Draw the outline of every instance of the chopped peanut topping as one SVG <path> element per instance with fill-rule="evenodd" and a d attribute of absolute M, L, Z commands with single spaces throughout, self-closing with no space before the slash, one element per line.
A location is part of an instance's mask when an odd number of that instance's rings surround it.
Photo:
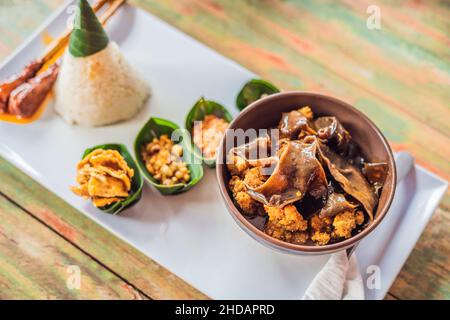
<path fill-rule="evenodd" d="M 182 160 L 183 150 L 181 146 L 172 142 L 167 135 L 162 135 L 158 138 L 154 138 L 152 142 L 149 143 L 142 148 L 142 156 L 146 164 L 146 167 L 149 173 L 160 183 L 166 185 L 172 185 L 180 183 L 187 183 L 190 179 L 190 172 L 186 164 Z"/>

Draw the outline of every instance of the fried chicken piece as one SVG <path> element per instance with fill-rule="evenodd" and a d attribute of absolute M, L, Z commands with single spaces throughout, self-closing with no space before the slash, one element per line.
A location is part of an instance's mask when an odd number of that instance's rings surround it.
<path fill-rule="evenodd" d="M 245 184 L 244 180 L 237 176 L 233 176 L 229 182 L 229 186 L 233 194 L 233 198 L 242 210 L 244 214 L 249 215 L 253 215 L 257 213 L 261 205 L 253 199 L 247 194 L 247 188 Z"/>
<path fill-rule="evenodd" d="M 331 239 L 331 230 L 332 220 L 328 217 L 321 218 L 320 216 L 316 214 L 316 215 L 312 216 L 309 221 L 310 222 L 311 232 L 311 239 L 318 245 L 326 245 Z"/>
<path fill-rule="evenodd" d="M 247 190 L 244 180 L 242 179 L 238 176 L 234 176 L 230 179 L 229 184 L 229 186 L 233 194 L 234 195 L 240 192 L 244 192 Z"/>
<path fill-rule="evenodd" d="M 311 217 L 310 222 L 311 229 L 314 231 L 330 231 L 331 227 L 332 221 L 329 217 L 326 217 L 322 218 L 318 216 L 320 215 L 315 215 Z"/>
<path fill-rule="evenodd" d="M 294 205 L 288 205 L 282 208 L 266 206 L 264 208 L 267 213 L 269 218 L 265 226 L 265 233 L 272 237 L 291 243 L 298 244 L 302 244 L 306 242 L 309 236 L 307 231 L 308 223 L 298 211 Z"/>
<path fill-rule="evenodd" d="M 327 232 L 324 232 L 316 231 L 312 233 L 311 238 L 317 245 L 326 245 L 331 239 L 331 234 Z"/>
<path fill-rule="evenodd" d="M 303 244 L 307 242 L 309 237 L 309 235 L 307 231 L 301 231 L 297 232 L 294 232 L 287 235 L 287 241 L 294 244 Z"/>
<path fill-rule="evenodd" d="M 256 214 L 258 210 L 257 202 L 250 197 L 246 192 L 238 192 L 235 197 L 235 199 L 238 204 L 241 208 L 243 210 L 244 214 L 251 215 Z"/>
<path fill-rule="evenodd" d="M 313 112 L 309 106 L 305 106 L 301 108 L 298 111 L 310 121 L 312 120 L 314 116 Z"/>
<path fill-rule="evenodd" d="M 299 213 L 294 205 L 288 205 L 282 208 L 267 206 L 264 207 L 269 217 L 269 221 L 274 222 L 287 231 L 303 231 L 307 230 L 308 225 L 307 220 L 306 221 L 300 213 Z"/>
<path fill-rule="evenodd" d="M 247 161 L 243 158 L 234 154 L 229 154 L 227 158 L 227 167 L 231 175 L 243 176 L 245 172 L 249 167 Z"/>
<path fill-rule="evenodd" d="M 333 225 L 334 229 L 332 235 L 333 238 L 344 238 L 346 239 L 351 237 L 352 231 L 356 228 L 357 224 L 357 220 L 361 222 L 360 214 L 356 213 L 352 211 L 344 211 L 335 216 L 333 221 Z"/>
<path fill-rule="evenodd" d="M 253 167 L 255 168 L 248 169 L 245 173 L 244 181 L 246 185 L 252 188 L 255 188 L 261 185 L 265 182 L 266 178 L 261 174 L 261 170 L 260 167 Z"/>
<path fill-rule="evenodd" d="M 265 233 L 274 238 L 287 242 L 297 244 L 305 244 L 308 239 L 308 232 L 304 231 L 298 231 L 294 232 L 288 231 L 282 226 L 273 221 L 269 220 L 265 226 Z"/>

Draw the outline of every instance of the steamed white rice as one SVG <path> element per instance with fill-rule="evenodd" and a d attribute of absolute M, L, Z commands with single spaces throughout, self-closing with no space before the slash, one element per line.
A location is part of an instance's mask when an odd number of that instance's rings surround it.
<path fill-rule="evenodd" d="M 69 123 L 85 126 L 100 126 L 114 123 L 132 118 L 144 105 L 150 94 L 150 89 L 146 82 L 142 79 L 126 60 L 115 43 L 110 42 L 106 48 L 99 52 L 87 57 L 73 57 L 68 51 L 65 55 L 55 87 L 55 94 L 56 98 L 55 109 Z"/>

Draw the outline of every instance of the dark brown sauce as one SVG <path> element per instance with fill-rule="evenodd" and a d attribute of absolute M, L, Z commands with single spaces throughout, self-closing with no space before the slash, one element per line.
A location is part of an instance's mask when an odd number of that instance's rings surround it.
<path fill-rule="evenodd" d="M 249 222 L 257 228 L 262 231 L 264 231 L 265 225 L 267 221 L 268 217 L 267 216 L 263 216 L 258 215 L 251 217 L 246 217 Z"/>
<path fill-rule="evenodd" d="M 351 236 L 358 234 L 372 222 L 374 214 L 378 206 L 378 197 L 388 170 L 386 162 L 368 162 L 359 145 L 353 141 L 351 136 L 335 117 L 327 117 L 325 122 L 316 121 L 312 129 L 308 126 L 312 122 L 299 121 L 300 113 L 293 110 L 293 112 L 283 114 L 279 128 L 282 134 L 288 141 L 282 146 L 287 146 L 280 156 L 273 174 L 261 186 L 251 189 L 252 193 L 261 192 L 264 196 L 262 201 L 257 199 L 254 195 L 249 193 L 252 198 L 267 205 L 276 205 L 282 207 L 287 204 L 292 203 L 305 220 L 309 220 L 313 215 L 318 214 L 333 218 L 339 210 L 360 208 L 364 215 L 364 222 L 352 230 Z M 302 174 L 314 161 L 309 158 L 304 161 L 299 161 L 315 142 L 314 160 L 319 162 L 322 169 L 320 176 L 316 170 L 307 171 L 307 174 Z M 244 217 L 258 229 L 264 232 L 268 218 L 265 214 Z M 299 200 L 293 201 L 290 197 L 286 203 L 270 201 L 275 197 L 279 195 L 291 194 L 295 190 Z M 292 147 L 290 143 L 305 146 L 301 152 Z M 341 242 L 343 238 L 332 238 L 329 243 Z M 310 237 L 306 243 L 315 245 Z M 322 192 L 316 192 L 318 186 L 322 186 Z M 318 133 L 311 134 L 314 128 Z"/>

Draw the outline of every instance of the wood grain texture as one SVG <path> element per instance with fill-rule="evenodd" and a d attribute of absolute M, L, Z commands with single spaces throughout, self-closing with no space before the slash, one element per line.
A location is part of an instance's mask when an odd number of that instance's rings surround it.
<path fill-rule="evenodd" d="M 143 298 L 135 289 L 76 248 L 57 234 L 46 227 L 2 196 L 0 198 L 0 299 L 139 299 Z M 80 289 L 67 285 L 71 274 L 68 269 L 72 266 L 80 267 Z"/>
<path fill-rule="evenodd" d="M 385 133 L 394 149 L 410 151 L 420 164 L 447 179 L 450 177 L 449 150 L 450 90 L 450 3 L 445 1 L 383 0 L 375 2 L 381 8 L 382 30 L 370 30 L 366 27 L 367 7 L 373 3 L 369 0 L 353 1 L 271 0 L 131 0 L 130 2 L 150 12 L 286 90 L 295 89 L 321 92 L 335 96 L 355 105 L 372 119 Z M 89 256 L 95 257 L 109 270 L 153 298 L 200 298 L 204 296 L 82 215 L 5 161 L 0 158 L 0 191 Z M 448 193 L 391 289 L 387 299 L 434 298 L 450 298 L 450 256 L 449 252 L 450 198 Z M 30 1 L 6 0 L 0 2 L 0 62 L 9 53 L 64 1 L 60 0 Z"/>
<path fill-rule="evenodd" d="M 450 111 L 448 103 L 450 99 L 450 62 L 446 57 L 450 56 L 450 42 L 448 22 L 435 32 L 435 39 L 431 38 L 426 45 L 414 42 L 432 32 L 423 21 L 412 28 L 409 20 L 415 20 L 402 11 L 404 5 L 389 5 L 387 0 L 379 2 L 382 16 L 382 30 L 369 30 L 366 26 L 366 9 L 370 1 L 349 5 L 357 1 L 289 1 L 267 0 L 262 1 L 186 0 L 155 1 L 151 0 L 132 0 L 133 3 L 151 12 L 223 54 L 233 59 L 265 78 L 269 79 L 285 90 L 295 89 L 319 92 L 332 95 L 353 104 L 365 113 L 381 128 L 395 150 L 409 150 L 420 164 L 449 180 L 450 174 L 450 147 L 449 125 Z M 445 3 L 430 2 L 429 6 L 435 11 L 436 19 L 444 20 L 449 10 Z M 420 22 L 422 7 L 405 2 L 409 12 L 413 11 Z M 447 195 L 445 202 L 448 207 L 450 199 Z M 409 31 L 398 34 L 405 29 Z"/>
<path fill-rule="evenodd" d="M 389 293 L 385 296 L 384 300 L 398 300 L 397 298 Z"/>
<path fill-rule="evenodd" d="M 0 193 L 11 199 L 18 205 L 34 216 L 65 239 L 95 258 L 116 274 L 153 299 L 203 299 L 207 297 L 129 245 L 125 243 L 69 205 L 64 201 L 34 181 L 29 177 L 0 157 Z"/>
<path fill-rule="evenodd" d="M 449 239 L 450 215 L 439 208 L 435 215 L 425 230 L 396 280 L 390 289 L 390 293 L 399 298 L 406 297 L 409 299 L 450 299 L 450 250 Z"/>

